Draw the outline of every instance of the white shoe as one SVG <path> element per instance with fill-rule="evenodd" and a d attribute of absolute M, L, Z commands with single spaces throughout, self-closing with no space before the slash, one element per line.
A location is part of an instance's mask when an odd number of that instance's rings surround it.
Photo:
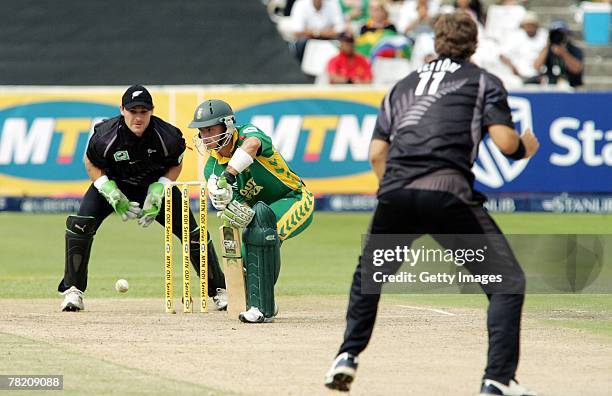
<path fill-rule="evenodd" d="M 227 310 L 228 300 L 227 293 L 226 289 L 218 288 L 216 290 L 217 294 L 214 296 L 212 298 L 215 305 L 216 309 L 220 311 Z"/>
<path fill-rule="evenodd" d="M 74 286 L 72 286 L 61 294 L 65 295 L 60 307 L 62 311 L 79 312 L 78 311 L 84 310 L 83 293 Z"/>
<path fill-rule="evenodd" d="M 256 307 L 252 307 L 247 311 L 242 312 L 239 314 L 239 318 L 242 322 L 247 323 L 263 323 L 266 319 L 261 311 Z"/>
<path fill-rule="evenodd" d="M 484 379 L 482 386 L 480 396 L 495 396 L 499 395 L 506 396 L 537 396 L 537 393 L 524 387 L 519 384 L 514 380 L 511 380 L 507 386 L 497 381 L 492 380 L 488 379 Z"/>
<path fill-rule="evenodd" d="M 342 392 L 348 392 L 355 377 L 358 364 L 358 357 L 347 352 L 343 352 L 335 358 L 330 369 L 326 374 L 324 383 L 328 388 Z"/>

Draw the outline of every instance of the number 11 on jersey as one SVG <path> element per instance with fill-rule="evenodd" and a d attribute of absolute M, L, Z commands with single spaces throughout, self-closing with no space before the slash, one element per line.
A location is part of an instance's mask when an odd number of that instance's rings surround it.
<path fill-rule="evenodd" d="M 427 71 L 419 74 L 419 79 L 420 79 L 415 91 L 415 95 L 419 96 L 423 95 L 426 87 L 430 81 L 429 88 L 426 95 L 433 95 L 437 93 L 440 84 L 442 80 L 446 75 L 446 71 L 442 71 L 436 72 Z"/>

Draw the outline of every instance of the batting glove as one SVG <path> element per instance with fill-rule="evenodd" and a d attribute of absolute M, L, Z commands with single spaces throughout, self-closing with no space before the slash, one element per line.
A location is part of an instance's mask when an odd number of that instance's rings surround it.
<path fill-rule="evenodd" d="M 144 227 L 148 227 L 156 218 L 160 211 L 164 194 L 164 184 L 160 182 L 154 182 L 149 186 L 146 198 L 145 199 L 142 210 L 140 211 L 139 216 L 138 224 Z"/>
<path fill-rule="evenodd" d="M 207 185 L 209 196 L 213 206 L 218 210 L 224 210 L 229 203 L 231 202 L 233 194 L 231 185 L 225 183 L 221 183 L 222 187 L 218 186 L 219 178 L 213 174 L 208 180 Z"/>
<path fill-rule="evenodd" d="M 113 180 L 107 180 L 101 187 L 99 191 L 112 207 L 116 213 L 120 215 L 123 221 L 137 218 L 140 211 L 139 202 L 130 202 L 126 196 L 121 191 Z"/>
<path fill-rule="evenodd" d="M 238 228 L 246 228 L 253 218 L 255 214 L 255 211 L 245 204 L 238 202 L 234 200 L 229 203 L 226 208 L 222 212 L 218 212 L 218 217 L 220 217 L 225 223 Z"/>

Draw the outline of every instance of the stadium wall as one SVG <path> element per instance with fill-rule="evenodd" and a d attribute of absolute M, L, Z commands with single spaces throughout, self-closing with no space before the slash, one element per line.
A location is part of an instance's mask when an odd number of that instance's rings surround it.
<path fill-rule="evenodd" d="M 305 84 L 310 82 L 302 72 L 299 64 L 269 18 L 266 7 L 261 1 L 229 0 L 150 0 L 140 3 L 118 0 L 21 0 L 17 1 L 0 1 L 0 15 L 4 16 L 0 29 L 0 85 L 129 85 L 134 83 L 157 84 Z"/>
<path fill-rule="evenodd" d="M 379 103 L 386 91 L 385 87 L 357 87 L 327 88 L 296 86 L 158 86 L 150 88 L 156 103 L 155 113 L 182 129 L 188 145 L 182 180 L 196 180 L 201 174 L 203 161 L 192 148 L 191 139 L 193 131 L 186 128 L 197 104 L 207 98 L 221 98 L 233 105 L 239 123 L 253 123 L 271 135 L 277 147 L 295 170 L 318 197 L 317 208 L 321 210 L 371 210 L 375 202 L 376 179 L 371 172 L 367 159 L 367 150 Z M 477 188 L 489 196 L 489 208 L 494 211 L 612 212 L 612 115 L 608 107 L 612 100 L 612 92 L 555 93 L 551 92 L 511 92 L 509 99 L 517 129 L 532 128 L 541 142 L 540 152 L 532 160 L 514 162 L 505 158 L 487 138 L 481 145 L 475 169 Z M 118 101 L 125 87 L 1 87 L 0 95 L 0 210 L 45 211 L 57 212 L 72 211 L 89 182 L 82 164 L 86 144 L 94 125 L 101 120 L 118 114 Z"/>

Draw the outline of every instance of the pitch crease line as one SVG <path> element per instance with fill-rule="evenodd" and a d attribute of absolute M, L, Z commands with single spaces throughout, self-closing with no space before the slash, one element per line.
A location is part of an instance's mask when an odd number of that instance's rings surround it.
<path fill-rule="evenodd" d="M 412 309 L 417 310 L 428 311 L 445 315 L 450 316 L 457 316 L 456 314 L 448 312 L 443 310 L 430 308 L 412 306 L 404 305 L 395 305 L 398 307 Z"/>

